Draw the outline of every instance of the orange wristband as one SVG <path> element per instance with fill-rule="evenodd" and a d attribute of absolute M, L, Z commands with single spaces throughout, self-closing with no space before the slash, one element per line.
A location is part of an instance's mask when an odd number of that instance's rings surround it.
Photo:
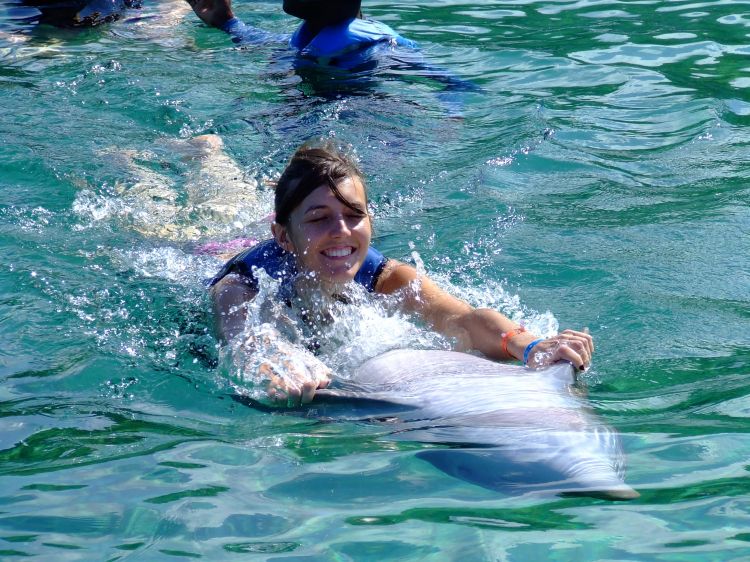
<path fill-rule="evenodd" d="M 509 352 L 507 348 L 508 343 L 510 339 L 522 333 L 526 332 L 525 327 L 521 326 L 508 332 L 501 333 L 501 348 L 505 356 L 513 357 Z"/>

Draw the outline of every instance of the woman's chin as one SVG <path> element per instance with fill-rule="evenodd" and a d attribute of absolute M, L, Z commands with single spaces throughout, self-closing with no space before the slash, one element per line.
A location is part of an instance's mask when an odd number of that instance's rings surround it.
<path fill-rule="evenodd" d="M 318 270 L 312 270 L 300 276 L 297 281 L 298 287 L 306 287 L 310 289 L 322 289 L 326 292 L 331 292 L 350 282 L 355 278 L 356 272 L 344 271 L 340 271 L 332 272 L 329 270 L 322 271 Z"/>
<path fill-rule="evenodd" d="M 347 272 L 342 274 L 326 276 L 321 279 L 324 284 L 332 286 L 340 286 L 349 283 L 354 280 L 354 275 Z"/>
<path fill-rule="evenodd" d="M 338 286 L 346 284 L 354 280 L 357 271 L 353 268 L 342 268 L 320 272 L 318 275 L 320 282 L 325 285 Z"/>

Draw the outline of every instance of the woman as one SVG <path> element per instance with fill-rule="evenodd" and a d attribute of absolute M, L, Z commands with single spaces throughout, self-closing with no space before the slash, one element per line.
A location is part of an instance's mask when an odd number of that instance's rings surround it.
<path fill-rule="evenodd" d="M 352 282 L 373 293 L 395 296 L 402 311 L 416 315 L 435 330 L 455 340 L 457 350 L 479 352 L 494 360 L 521 360 L 530 367 L 536 368 L 559 361 L 568 361 L 581 371 L 589 365 L 593 351 L 593 340 L 587 332 L 567 330 L 551 338 L 538 338 L 495 310 L 476 308 L 444 291 L 410 265 L 386 258 L 371 246 L 372 228 L 364 179 L 354 163 L 330 146 L 303 145 L 294 155 L 278 181 L 275 196 L 275 220 L 271 227 L 273 238 L 233 257 L 211 281 L 211 292 L 219 335 L 227 342 L 242 332 L 249 305 L 258 294 L 260 269 L 280 283 L 277 297 L 290 305 L 296 296 L 313 291 L 333 299 L 340 299 Z M 290 355 L 285 374 L 265 362 L 258 369 L 269 382 L 268 393 L 271 400 L 296 404 L 312 401 L 316 389 L 326 387 L 330 381 L 330 371 L 311 356 L 293 360 L 294 347 L 275 347 L 275 353 Z"/>

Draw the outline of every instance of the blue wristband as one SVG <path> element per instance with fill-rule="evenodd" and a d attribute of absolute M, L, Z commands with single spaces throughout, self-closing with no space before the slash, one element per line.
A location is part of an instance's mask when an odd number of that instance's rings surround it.
<path fill-rule="evenodd" d="M 528 344 L 525 349 L 523 355 L 523 361 L 524 365 L 528 365 L 528 357 L 532 349 L 539 343 L 543 341 L 544 341 L 544 337 L 539 339 L 535 340 Z"/>

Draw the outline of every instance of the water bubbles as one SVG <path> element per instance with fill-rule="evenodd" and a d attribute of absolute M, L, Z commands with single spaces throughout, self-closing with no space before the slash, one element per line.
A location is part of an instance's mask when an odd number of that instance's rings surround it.
<path fill-rule="evenodd" d="M 416 249 L 416 244 L 412 241 L 409 242 L 409 247 L 411 251 L 411 256 L 416 268 L 418 274 L 422 275 L 426 274 L 426 268 L 424 262 Z"/>
<path fill-rule="evenodd" d="M 49 210 L 43 207 L 30 208 L 12 206 L 0 209 L 0 216 L 10 218 L 22 231 L 41 233 L 51 224 L 54 214 Z"/>
<path fill-rule="evenodd" d="M 399 191 L 382 193 L 376 199 L 371 199 L 369 203 L 370 214 L 379 218 L 395 216 L 411 216 L 416 214 L 421 208 L 424 202 L 425 184 L 433 182 L 432 178 L 429 182 L 421 180 L 418 185 L 412 187 L 404 193 Z"/>
<path fill-rule="evenodd" d="M 214 128 L 214 124 L 213 120 L 209 119 L 203 123 L 192 127 L 186 123 L 182 125 L 179 131 L 179 137 L 182 139 L 189 139 L 196 136 L 203 134 L 210 130 Z"/>
<path fill-rule="evenodd" d="M 111 60 L 104 64 L 95 64 L 91 67 L 90 72 L 94 74 L 101 74 L 109 72 L 117 72 L 122 70 L 122 64 L 115 60 Z"/>
<path fill-rule="evenodd" d="M 511 151 L 510 155 L 491 158 L 485 162 L 486 164 L 494 167 L 505 167 L 514 163 L 519 154 L 527 156 L 544 142 L 553 138 L 555 132 L 553 128 L 547 127 L 541 131 L 539 139 L 533 144 L 520 147 Z"/>
<path fill-rule="evenodd" d="M 139 275 L 146 278 L 153 277 L 160 278 L 184 284 L 190 284 L 201 283 L 203 279 L 209 278 L 215 273 L 216 261 L 209 256 L 196 256 L 179 249 L 167 246 L 149 249 L 129 250 L 113 250 L 113 255 L 123 266 L 133 270 Z"/>
<path fill-rule="evenodd" d="M 130 391 L 131 387 L 139 383 L 138 378 L 133 377 L 120 378 L 122 379 L 107 380 L 103 385 L 103 393 L 107 398 L 124 399 L 134 399 L 134 394 Z"/>
<path fill-rule="evenodd" d="M 344 379 L 361 363 L 388 350 L 404 347 L 445 349 L 449 347 L 448 342 L 430 330 L 420 326 L 400 312 L 394 297 L 369 294 L 364 288 L 352 283 L 342 287 L 335 296 L 306 285 L 302 294 L 298 291 L 290 302 L 291 308 L 280 302 L 276 295 L 279 283 L 258 271 L 259 291 L 255 299 L 247 305 L 247 319 L 244 332 L 220 351 L 220 373 L 230 381 L 236 391 L 258 400 L 267 400 L 266 389 L 270 374 L 297 380 L 300 373 L 331 370 L 336 378 Z M 309 281 L 307 276 L 300 281 Z"/>
<path fill-rule="evenodd" d="M 509 166 L 513 163 L 513 159 L 509 156 L 501 156 L 497 158 L 491 158 L 487 160 L 487 164 L 491 166 Z"/>
<path fill-rule="evenodd" d="M 79 224 L 75 226 L 75 230 L 81 230 L 92 227 L 95 222 L 105 221 L 111 217 L 121 212 L 122 208 L 116 200 L 97 194 L 90 190 L 85 189 L 77 193 L 73 203 L 72 210 L 76 214 L 91 221 L 87 224 Z"/>

